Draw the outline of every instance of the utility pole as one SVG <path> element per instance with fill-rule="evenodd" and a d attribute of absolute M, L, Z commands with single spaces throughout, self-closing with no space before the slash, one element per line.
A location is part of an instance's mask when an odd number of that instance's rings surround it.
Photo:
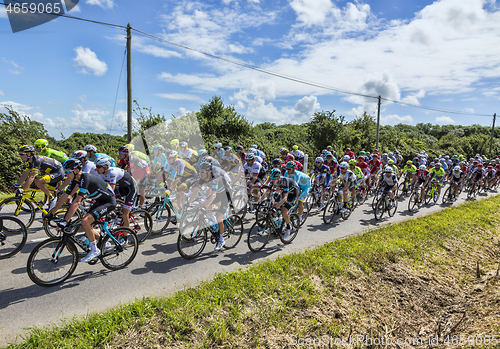
<path fill-rule="evenodd" d="M 127 29 L 127 41 L 126 45 L 127 51 L 127 135 L 128 143 L 130 143 L 132 139 L 132 91 L 131 68 L 131 26 L 128 22 Z"/>
<path fill-rule="evenodd" d="M 377 119 L 377 123 L 376 140 L 376 148 L 379 152 L 379 132 L 380 116 L 381 98 L 380 94 L 378 97 L 378 106 Z"/>
<path fill-rule="evenodd" d="M 495 121 L 496 117 L 496 113 L 494 113 L 493 118 L 493 122 L 491 135 L 490 148 L 489 155 L 489 159 L 491 159 L 492 153 L 492 149 L 494 134 Z"/>

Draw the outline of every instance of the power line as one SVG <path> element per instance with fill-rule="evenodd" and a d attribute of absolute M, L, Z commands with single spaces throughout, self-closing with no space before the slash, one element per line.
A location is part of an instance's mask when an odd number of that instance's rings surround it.
<path fill-rule="evenodd" d="M 350 91 L 325 85 L 278 73 L 257 67 L 249 64 L 236 61 L 202 51 L 164 39 L 155 35 L 151 34 L 132 28 L 138 35 L 166 43 L 210 57 L 249 69 L 280 78 L 310 86 L 328 90 L 340 93 L 374 99 L 378 99 L 378 96 L 374 96 Z M 412 104 L 381 97 L 382 100 L 393 103 L 416 108 L 433 111 L 451 114 L 474 116 L 492 116 L 488 114 L 470 113 L 455 110 L 426 106 Z M 112 27 L 127 30 L 126 26 L 119 25 L 86 19 L 65 14 L 53 14 L 55 13 L 40 12 L 57 16 L 69 18 Z M 12 0 L 22 4 L 29 4 L 18 0 Z M 9 5 L 0 1 L 0 4 Z"/>

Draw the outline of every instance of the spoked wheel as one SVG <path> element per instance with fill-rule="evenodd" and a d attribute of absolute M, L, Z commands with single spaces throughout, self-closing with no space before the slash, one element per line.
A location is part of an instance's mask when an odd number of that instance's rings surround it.
<path fill-rule="evenodd" d="M 18 197 L 13 197 L 3 200 L 0 204 L 0 214 L 2 215 L 13 216 L 17 218 L 28 228 L 32 225 L 35 217 L 35 209 L 33 204 L 28 201 L 24 201 L 22 205 L 20 203 L 22 198 Z"/>
<path fill-rule="evenodd" d="M 183 227 L 178 237 L 177 242 L 177 248 L 180 255 L 184 258 L 189 260 L 194 258 L 198 256 L 203 250 L 207 242 L 207 232 L 206 228 L 202 228 L 197 222 L 192 222 Z"/>
<path fill-rule="evenodd" d="M 130 213 L 130 227 L 136 234 L 140 244 L 147 240 L 147 239 L 151 234 L 153 227 L 153 220 L 151 216 L 148 211 L 141 209 L 139 210 L 135 210 Z"/>
<path fill-rule="evenodd" d="M 152 218 L 152 222 L 153 226 L 151 234 L 155 235 L 163 232 L 167 229 L 169 224 L 171 220 L 171 211 L 169 206 L 161 201 L 162 202 L 157 202 L 150 206 L 148 210 Z"/>
<path fill-rule="evenodd" d="M 314 192 L 311 190 L 308 194 L 305 200 L 304 199 L 304 203 L 307 203 L 308 205 L 309 210 L 313 210 L 312 209 L 316 203 L 315 192 Z"/>
<path fill-rule="evenodd" d="M 20 251 L 24 246 L 26 242 L 27 238 L 27 230 L 24 224 L 18 219 L 14 217 L 6 216 L 0 216 L 0 259 L 5 259 L 10 257 L 14 255 Z"/>
<path fill-rule="evenodd" d="M 452 201 L 452 188 L 450 185 L 446 190 L 442 198 L 442 203 L 444 204 L 451 203 Z"/>
<path fill-rule="evenodd" d="M 323 210 L 323 220 L 325 224 L 329 224 L 333 222 L 333 219 L 338 210 L 338 207 L 337 202 L 335 199 L 331 199 L 325 206 Z"/>
<path fill-rule="evenodd" d="M 43 225 L 45 233 L 50 237 L 60 237 L 62 236 L 62 232 L 61 230 L 57 231 L 57 223 L 56 225 L 57 220 L 50 220 L 44 219 L 43 221 Z M 67 212 L 66 208 L 57 211 L 54 215 L 54 219 L 64 219 L 65 216 Z M 77 209 L 71 218 L 71 221 L 75 221 L 81 219 L 83 215 L 82 215 L 81 211 Z"/>
<path fill-rule="evenodd" d="M 282 243 L 287 244 L 291 243 L 295 238 L 297 235 L 300 228 L 300 220 L 298 214 L 294 213 L 289 216 L 290 220 L 290 231 L 287 237 L 286 235 L 286 229 L 284 226 L 282 232 L 280 235 L 280 239 Z"/>
<path fill-rule="evenodd" d="M 418 192 L 414 192 L 410 197 L 408 204 L 408 210 L 411 212 L 416 212 L 420 209 L 419 208 L 418 202 L 420 198 L 420 193 Z"/>
<path fill-rule="evenodd" d="M 467 193 L 467 197 L 470 198 L 472 198 L 476 196 L 476 186 L 474 183 L 470 188 Z"/>
<path fill-rule="evenodd" d="M 382 192 L 378 190 L 375 193 L 375 194 L 372 201 L 372 209 L 375 210 L 377 203 L 377 201 L 381 198 L 382 194 Z"/>
<path fill-rule="evenodd" d="M 304 202 L 303 205 L 303 211 L 302 220 L 300 222 L 300 226 L 302 226 L 305 222 L 310 214 L 311 208 L 307 202 Z M 295 213 L 298 213 L 298 209 L 297 212 Z"/>
<path fill-rule="evenodd" d="M 353 206 L 351 202 L 347 202 L 345 206 L 345 209 L 342 213 L 342 209 L 340 213 L 340 214 L 343 220 L 347 220 L 351 214 L 353 209 Z"/>
<path fill-rule="evenodd" d="M 375 206 L 374 215 L 375 213 L 375 218 L 376 220 L 380 220 L 382 218 L 385 208 L 385 200 L 386 199 L 382 198 L 378 200 Z"/>
<path fill-rule="evenodd" d="M 31 253 L 28 259 L 27 266 L 27 273 L 31 280 L 38 285 L 46 287 L 53 286 L 60 284 L 70 277 L 76 268 L 78 261 L 78 254 L 75 246 L 72 241 L 68 239 L 64 247 L 62 241 L 64 239 L 55 237 L 46 240 L 37 245 Z"/>
<path fill-rule="evenodd" d="M 139 241 L 135 232 L 128 228 L 124 227 L 120 227 L 111 231 L 111 235 L 116 239 L 116 241 L 107 234 L 102 241 L 100 260 L 105 267 L 111 270 L 118 270 L 124 268 L 131 263 L 136 256 L 138 251 Z M 107 242 L 109 242 L 110 247 L 105 248 Z"/>
<path fill-rule="evenodd" d="M 248 233 L 248 237 L 247 241 L 249 249 L 253 252 L 257 252 L 261 250 L 265 247 L 269 240 L 272 229 L 268 223 L 267 219 L 265 220 L 257 221 L 253 224 Z"/>
<path fill-rule="evenodd" d="M 236 216 L 237 215 L 243 220 L 247 212 L 247 203 L 248 199 L 246 195 L 238 194 L 237 196 L 236 194 L 232 200 L 232 202 L 235 212 Z"/>
<path fill-rule="evenodd" d="M 394 206 L 392 207 L 388 207 L 388 215 L 391 217 L 393 217 L 397 211 L 398 201 L 395 196 L 395 198 L 394 200 L 390 200 L 394 202 Z M 390 205 L 392 205 L 392 203 L 387 203 Z"/>
<path fill-rule="evenodd" d="M 431 193 L 432 189 L 431 187 L 427 189 L 426 192 L 424 199 L 425 204 L 427 205 L 431 202 L 432 198 Z"/>
<path fill-rule="evenodd" d="M 434 191 L 434 196 L 432 198 L 433 202 L 436 203 L 437 203 L 439 199 L 438 194 L 437 188 L 435 192 Z"/>
<path fill-rule="evenodd" d="M 234 215 L 224 220 L 224 232 L 223 236 L 225 241 L 224 247 L 227 249 L 234 248 L 240 241 L 244 231 L 243 226 L 243 221 L 238 215 Z"/>
<path fill-rule="evenodd" d="M 364 204 L 365 200 L 366 202 L 367 196 L 368 194 L 366 189 L 364 188 L 360 188 L 359 192 L 357 192 L 357 201 L 359 204 L 360 205 Z"/>
<path fill-rule="evenodd" d="M 256 210 L 255 213 L 256 216 L 256 220 L 260 220 L 264 219 L 267 215 L 269 210 L 270 200 L 267 198 L 263 200 L 260 205 L 256 206 Z"/>

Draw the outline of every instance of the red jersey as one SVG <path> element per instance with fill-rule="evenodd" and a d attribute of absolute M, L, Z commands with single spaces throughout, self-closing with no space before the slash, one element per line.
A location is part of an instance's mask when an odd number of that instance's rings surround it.
<path fill-rule="evenodd" d="M 370 173 L 373 174 L 378 172 L 382 165 L 381 161 L 378 158 L 377 160 L 373 159 L 371 160 L 370 160 L 368 164 L 370 168 Z"/>
<path fill-rule="evenodd" d="M 328 166 L 330 170 L 331 175 L 336 175 L 337 171 L 337 162 L 336 164 L 333 160 L 330 165 L 327 160 L 326 162 L 325 160 L 324 164 Z"/>
<path fill-rule="evenodd" d="M 359 160 L 356 164 L 356 166 L 360 168 L 363 172 L 366 176 L 366 174 L 368 170 L 369 166 L 365 161 L 359 162 Z"/>

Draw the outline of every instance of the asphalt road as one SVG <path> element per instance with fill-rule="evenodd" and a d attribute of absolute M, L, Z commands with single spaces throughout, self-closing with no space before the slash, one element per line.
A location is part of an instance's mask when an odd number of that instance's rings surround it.
<path fill-rule="evenodd" d="M 26 334 L 26 327 L 60 324 L 61 319 L 101 311 L 148 296 L 166 296 L 176 291 L 190 287 L 211 278 L 217 273 L 234 271 L 247 265 L 284 254 L 302 251 L 329 241 L 364 232 L 382 225 L 419 217 L 449 207 L 440 203 L 429 207 L 423 206 L 417 214 L 410 214 L 407 209 L 407 199 L 400 201 L 396 215 L 389 219 L 386 213 L 382 221 L 378 222 L 374 219 L 370 197 L 366 203 L 355 210 L 347 221 L 337 220 L 332 224 L 326 226 L 317 212 L 309 218 L 291 245 L 284 245 L 277 239 L 271 240 L 264 250 L 258 253 L 251 252 L 248 248 L 245 234 L 235 249 L 213 252 L 214 245 L 208 243 L 204 251 L 197 259 L 189 261 L 182 258 L 176 250 L 177 230 L 170 228 L 163 235 L 152 236 L 140 246 L 138 256 L 125 270 L 111 271 L 105 268 L 99 263 L 93 266 L 81 262 L 72 276 L 62 285 L 46 288 L 34 284 L 29 278 L 26 272 L 26 263 L 31 250 L 46 236 L 40 223 L 36 221 L 28 233 L 28 241 L 22 251 L 10 259 L 0 261 L 0 346 L 21 341 L 20 335 Z M 463 193 L 454 206 L 464 202 L 467 196 Z M 245 219 L 245 233 L 253 222 Z M 486 198 L 487 194 L 481 194 L 477 199 Z M 41 218 L 38 211 L 36 219 Z M 488 196 L 497 194 L 492 192 Z"/>

